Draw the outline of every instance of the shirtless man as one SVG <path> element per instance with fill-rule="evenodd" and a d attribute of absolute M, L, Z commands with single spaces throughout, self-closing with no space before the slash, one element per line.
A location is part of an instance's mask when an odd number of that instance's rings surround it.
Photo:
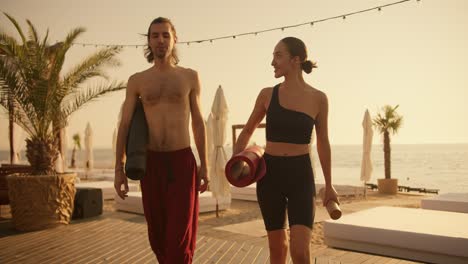
<path fill-rule="evenodd" d="M 191 263 L 195 248 L 198 216 L 198 190 L 205 190 L 208 183 L 205 128 L 200 107 L 200 82 L 196 71 L 178 66 L 178 59 L 174 45 L 177 40 L 175 28 L 170 19 L 159 17 L 151 22 L 147 34 L 148 45 L 145 56 L 154 66 L 129 78 L 120 126 L 118 132 L 115 174 L 115 188 L 118 195 L 124 199 L 128 190 L 127 178 L 124 172 L 124 160 L 125 144 L 133 112 L 138 98 L 142 100 L 149 131 L 146 174 L 141 183 L 144 212 L 148 227 L 148 234 L 151 247 L 160 263 Z M 189 122 L 190 114 L 192 119 L 192 129 L 196 145 L 200 158 L 200 168 L 198 172 L 195 158 L 190 147 Z"/>

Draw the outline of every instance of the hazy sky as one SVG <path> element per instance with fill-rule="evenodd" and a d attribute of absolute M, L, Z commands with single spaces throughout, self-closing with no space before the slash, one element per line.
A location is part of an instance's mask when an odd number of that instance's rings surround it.
<path fill-rule="evenodd" d="M 320 66 L 309 75 L 304 75 L 306 82 L 328 94 L 330 108 L 329 121 L 329 135 L 332 144 L 362 144 L 362 118 L 366 108 L 374 115 L 385 104 L 400 105 L 398 112 L 405 117 L 400 133 L 392 138 L 393 143 L 453 143 L 468 142 L 468 122 L 466 122 L 468 90 L 468 1 L 464 0 L 415 0 L 403 4 L 368 13 L 297 28 L 200 44 L 178 45 L 182 66 L 198 70 L 202 83 L 202 111 L 207 118 L 217 86 L 222 84 L 230 110 L 228 126 L 228 141 L 232 140 L 230 126 L 235 123 L 245 123 L 253 107 L 257 95 L 261 89 L 279 83 L 282 79 L 275 79 L 270 64 L 274 46 L 282 37 L 293 36 L 301 38 L 308 46 L 310 58 Z M 145 44 L 145 39 L 139 33 L 145 33 L 151 20 L 159 16 L 172 18 L 178 32 L 179 41 L 197 40 L 290 25 L 343 14 L 393 2 L 370 0 L 295 0 L 283 1 L 221 1 L 209 0 L 187 1 L 146 1 L 86 0 L 74 1 L 52 0 L 33 1 L 17 0 L 0 0 L 0 10 L 9 13 L 26 27 L 25 19 L 30 19 L 36 26 L 41 35 L 49 28 L 51 41 L 62 40 L 72 28 L 83 26 L 88 30 L 78 41 L 89 43 L 118 44 Z M 95 133 L 95 147 L 111 147 L 111 141 L 121 103 L 124 99 L 124 92 L 119 92 L 93 102 L 74 114 L 69 121 L 68 135 L 79 133 L 83 136 L 88 121 Z M 152 66 L 144 60 L 142 48 L 125 48 L 119 56 L 122 66 L 108 70 L 110 77 L 119 80 L 127 80 L 130 75 Z M 67 57 L 64 72 L 96 48 L 92 47 L 73 46 Z M 0 115 L 0 149 L 8 149 L 7 120 L 3 108 Z M 14 34 L 13 27 L 2 14 L 0 24 L 3 30 Z M 374 136 L 374 143 L 380 143 L 380 136 Z M 257 139 L 265 134 L 260 130 L 256 134 Z"/>

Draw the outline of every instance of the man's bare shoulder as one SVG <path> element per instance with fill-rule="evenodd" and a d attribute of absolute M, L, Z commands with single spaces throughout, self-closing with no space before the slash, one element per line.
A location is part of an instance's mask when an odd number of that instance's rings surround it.
<path fill-rule="evenodd" d="M 129 89 L 137 91 L 140 83 L 141 83 L 142 75 L 140 72 L 139 72 L 132 74 L 129 78 L 127 84 L 127 89 Z"/>
<path fill-rule="evenodd" d="M 129 82 L 138 83 L 145 78 L 148 73 L 148 70 L 143 70 L 145 71 L 137 72 L 133 74 L 129 77 Z"/>
<path fill-rule="evenodd" d="M 177 66 L 177 68 L 180 74 L 184 75 L 183 76 L 188 78 L 192 80 L 198 78 L 198 72 L 195 70 L 190 68 L 186 68 L 181 66 Z"/>

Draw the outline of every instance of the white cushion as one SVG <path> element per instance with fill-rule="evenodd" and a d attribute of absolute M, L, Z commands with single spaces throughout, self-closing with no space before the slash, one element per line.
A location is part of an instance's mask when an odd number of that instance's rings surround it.
<path fill-rule="evenodd" d="M 144 214 L 142 200 L 142 196 L 141 192 L 129 192 L 127 197 L 123 200 L 115 194 L 116 208 L 118 210 L 124 211 L 141 214 Z M 199 195 L 199 213 L 207 212 L 211 212 L 216 210 L 216 199 L 212 197 L 212 193 L 207 191 Z M 230 208 L 231 198 L 229 197 L 218 200 L 218 210 L 225 210 Z"/>
<path fill-rule="evenodd" d="M 377 207 L 347 215 L 336 221 L 330 220 L 325 221 L 324 228 L 325 242 L 329 246 L 396 257 L 434 263 L 468 263 L 468 214 L 420 209 L 393 207 Z"/>
<path fill-rule="evenodd" d="M 256 190 L 256 182 L 250 185 L 242 188 L 233 186 L 231 184 L 231 191 L 232 199 L 243 200 L 253 201 L 257 201 Z M 334 187 L 340 196 L 360 196 L 364 195 L 365 188 L 363 186 L 341 185 L 334 185 Z M 315 185 L 316 190 L 316 194 L 319 198 L 319 192 L 325 185 L 319 183 Z"/>
<path fill-rule="evenodd" d="M 256 183 L 254 183 L 250 185 L 245 187 L 240 187 L 232 186 L 231 184 L 231 193 L 232 199 L 243 200 L 253 201 L 257 201 L 256 188 Z"/>
<path fill-rule="evenodd" d="M 115 182 L 109 181 L 91 181 L 89 182 L 85 182 L 75 183 L 75 187 L 77 188 L 81 187 L 82 188 L 97 188 L 102 190 L 103 198 L 105 200 L 110 199 L 114 199 L 115 192 L 114 183 Z M 138 191 L 138 185 L 130 183 L 129 184 L 129 190 L 132 191 Z"/>
<path fill-rule="evenodd" d="M 468 213 L 468 193 L 448 193 L 426 198 L 421 200 L 421 207 L 426 209 L 457 212 Z"/>

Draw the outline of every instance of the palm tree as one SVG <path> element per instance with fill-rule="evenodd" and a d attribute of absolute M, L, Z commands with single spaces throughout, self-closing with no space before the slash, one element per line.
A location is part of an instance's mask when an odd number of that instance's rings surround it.
<path fill-rule="evenodd" d="M 78 133 L 77 133 L 73 135 L 73 139 L 74 145 L 72 153 L 71 162 L 71 168 L 75 168 L 76 166 L 75 161 L 76 149 L 79 148 L 77 149 L 81 150 L 81 142 L 80 137 Z"/>
<path fill-rule="evenodd" d="M 386 105 L 382 108 L 382 112 L 377 115 L 373 120 L 373 124 L 379 131 L 383 136 L 384 145 L 383 143 L 384 159 L 385 179 L 391 179 L 391 158 L 390 137 L 390 133 L 396 134 L 401 126 L 402 125 L 403 117 L 399 115 L 395 110 L 400 106 L 391 107 L 390 105 Z"/>
<path fill-rule="evenodd" d="M 69 72 L 61 74 L 66 54 L 78 37 L 86 31 L 80 27 L 71 30 L 63 42 L 59 42 L 53 45 L 48 45 L 48 29 L 45 37 L 41 40 L 34 25 L 27 19 L 28 32 L 27 36 L 13 17 L 4 13 L 15 28 L 20 37 L 20 42 L 0 29 L 0 50 L 5 56 L 0 56 L 0 79 L 4 81 L 0 91 L 0 105 L 9 110 L 12 106 L 15 110 L 12 115 L 15 122 L 21 126 L 28 134 L 26 146 L 26 155 L 33 169 L 33 174 L 49 174 L 54 172 L 54 164 L 58 154 L 57 139 L 59 130 L 67 125 L 67 118 L 87 103 L 107 93 L 117 91 L 125 88 L 125 82 L 99 83 L 92 86 L 83 86 L 86 81 L 100 77 L 107 80 L 108 78 L 104 71 L 105 66 L 119 66 L 116 56 L 121 49 L 117 47 L 104 48 L 92 54 L 73 67 Z"/>

